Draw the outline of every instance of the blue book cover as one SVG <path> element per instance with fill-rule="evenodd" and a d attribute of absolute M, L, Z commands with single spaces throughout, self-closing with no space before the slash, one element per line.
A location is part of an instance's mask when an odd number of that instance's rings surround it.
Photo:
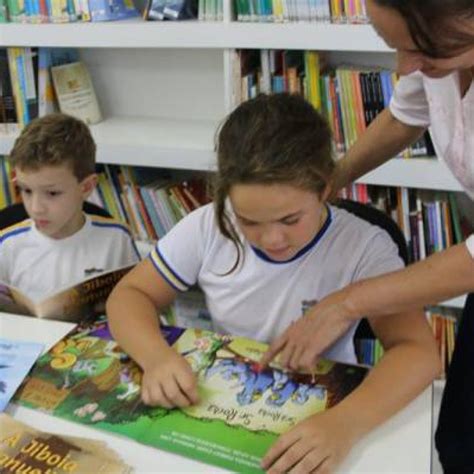
<path fill-rule="evenodd" d="M 0 411 L 3 411 L 21 383 L 28 373 L 34 363 L 41 353 L 44 346 L 38 343 L 8 340 L 0 338 Z"/>
<path fill-rule="evenodd" d="M 139 16 L 139 13 L 130 0 L 89 0 L 89 5 L 92 22 L 105 21 L 115 21 L 133 17 Z"/>

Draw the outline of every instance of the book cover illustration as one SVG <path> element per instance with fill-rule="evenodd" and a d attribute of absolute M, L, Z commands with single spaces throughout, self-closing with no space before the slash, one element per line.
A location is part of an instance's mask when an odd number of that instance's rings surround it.
<path fill-rule="evenodd" d="M 33 316 L 41 318 L 76 322 L 86 317 L 93 317 L 104 313 L 106 299 L 115 285 L 126 273 L 132 269 L 134 265 L 130 265 L 93 276 L 74 285 L 63 289 L 39 301 L 35 301 L 29 298 L 18 289 L 0 281 L 0 311 Z"/>
<path fill-rule="evenodd" d="M 132 472 L 131 468 L 120 461 L 117 455 L 102 442 L 98 441 L 74 437 L 56 435 L 39 431 L 26 424 L 20 422 L 5 414 L 0 414 L 0 472 L 9 472 L 39 474 L 81 473 L 128 474 Z"/>
<path fill-rule="evenodd" d="M 0 411 L 3 411 L 23 380 L 26 376 L 34 363 L 41 353 L 44 346 L 41 344 L 30 342 L 16 341 L 0 338 Z"/>
<path fill-rule="evenodd" d="M 89 5 L 91 20 L 92 22 L 113 21 L 122 20 L 139 16 L 138 10 L 136 9 L 132 0 L 89 0 Z"/>
<path fill-rule="evenodd" d="M 94 88 L 88 71 L 83 62 L 75 62 L 51 67 L 51 74 L 54 88 L 61 112 L 71 115 L 82 120 L 88 124 L 95 124 L 102 121 L 102 116 L 99 106 Z"/>
<path fill-rule="evenodd" d="M 141 402 L 140 393 L 141 370 L 117 345 L 111 336 L 104 318 L 89 326 L 81 325 L 40 359 L 15 398 L 20 403 L 66 419 L 124 435 L 146 444 L 229 469 L 248 472 L 260 472 L 259 463 L 269 447 L 279 435 L 310 415 L 330 407 L 342 399 L 363 380 L 368 369 L 322 360 L 318 365 L 314 374 L 290 374 L 274 366 L 261 371 L 258 362 L 267 346 L 250 339 L 220 335 L 206 330 L 163 327 L 162 330 L 169 344 L 185 357 L 198 377 L 200 403 L 193 407 L 169 410 L 158 407 L 148 407 Z"/>

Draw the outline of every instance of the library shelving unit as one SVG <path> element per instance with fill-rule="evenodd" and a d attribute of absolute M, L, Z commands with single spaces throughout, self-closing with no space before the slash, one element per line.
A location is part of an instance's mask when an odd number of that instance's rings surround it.
<path fill-rule="evenodd" d="M 209 171 L 214 167 L 214 138 L 219 122 L 232 107 L 233 49 L 292 49 L 325 51 L 332 63 L 393 66 L 394 54 L 376 34 L 370 25 L 345 25 L 306 23 L 245 23 L 231 21 L 231 0 L 224 0 L 224 22 L 145 22 L 140 20 L 100 23 L 42 24 L 0 24 L 0 46 L 77 47 L 90 72 L 105 120 L 91 128 L 98 147 L 98 161 L 104 163 Z M 394 159 L 358 180 L 370 184 L 461 191 L 460 186 L 443 163 L 439 159 Z M 0 133 L 0 154 L 8 154 L 16 136 Z M 462 306 L 464 298 L 449 301 L 449 305 Z"/>

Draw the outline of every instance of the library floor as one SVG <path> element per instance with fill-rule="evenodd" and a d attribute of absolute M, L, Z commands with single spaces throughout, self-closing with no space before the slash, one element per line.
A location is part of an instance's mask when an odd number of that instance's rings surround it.
<path fill-rule="evenodd" d="M 432 474 L 443 474 L 442 468 L 438 460 L 437 452 L 434 443 L 434 434 L 437 424 L 439 411 L 441 402 L 442 394 L 444 387 L 444 381 L 436 381 L 434 384 L 433 394 L 432 423 L 432 468 L 431 470 Z"/>

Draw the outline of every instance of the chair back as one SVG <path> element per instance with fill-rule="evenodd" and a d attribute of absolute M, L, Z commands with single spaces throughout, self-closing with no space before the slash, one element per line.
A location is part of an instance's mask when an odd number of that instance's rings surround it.
<path fill-rule="evenodd" d="M 355 201 L 344 199 L 339 199 L 332 204 L 337 207 L 345 210 L 368 222 L 381 228 L 388 233 L 397 246 L 399 255 L 405 264 L 408 264 L 408 247 L 403 233 L 396 223 L 391 217 L 378 209 Z M 363 318 L 360 322 L 354 335 L 354 339 L 367 339 L 376 338 L 366 318 Z"/>
<path fill-rule="evenodd" d="M 17 203 L 6 207 L 0 210 L 0 230 L 11 226 L 28 218 L 28 215 L 24 206 L 23 203 Z M 98 215 L 104 217 L 111 217 L 108 211 L 93 203 L 85 201 L 83 207 L 84 212 L 89 214 Z"/>

